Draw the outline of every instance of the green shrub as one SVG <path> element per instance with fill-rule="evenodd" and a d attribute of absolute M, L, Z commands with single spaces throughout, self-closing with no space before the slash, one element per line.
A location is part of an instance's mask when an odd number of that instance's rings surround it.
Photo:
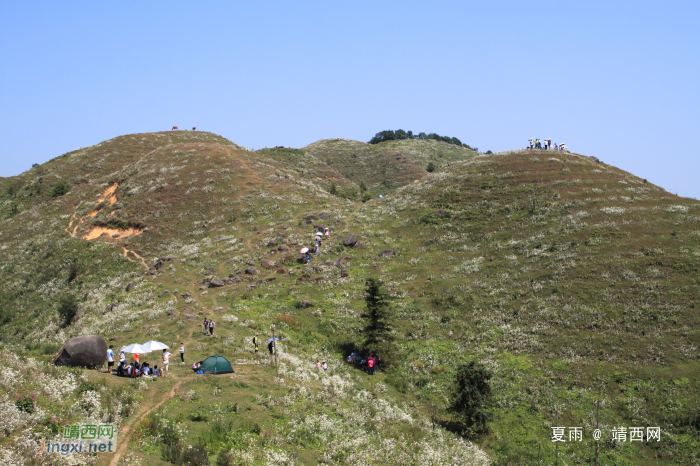
<path fill-rule="evenodd" d="M 370 193 L 366 191 L 362 194 L 362 198 L 361 198 L 363 203 L 373 199 L 373 195 Z"/>
<path fill-rule="evenodd" d="M 78 308 L 78 302 L 74 295 L 66 294 L 60 298 L 57 312 L 62 323 L 63 327 L 70 325 L 77 312 Z"/>
<path fill-rule="evenodd" d="M 33 414 L 35 409 L 34 402 L 32 398 L 28 396 L 23 396 L 25 397 L 20 397 L 15 401 L 15 405 L 19 411 L 24 412 L 28 414 Z"/>
<path fill-rule="evenodd" d="M 51 193 L 51 197 L 54 198 L 59 197 L 69 192 L 69 187 L 68 183 L 62 180 L 59 181 L 59 182 L 55 184 L 53 188 Z"/>
<path fill-rule="evenodd" d="M 189 448 L 183 450 L 181 458 L 180 464 L 190 466 L 209 466 L 210 464 L 208 453 L 204 445 L 196 445 Z"/>
<path fill-rule="evenodd" d="M 207 422 L 209 419 L 209 411 L 204 407 L 199 407 L 192 410 L 188 413 L 188 417 L 191 421 L 198 422 Z"/>
<path fill-rule="evenodd" d="M 234 466 L 234 458 L 231 450 L 226 449 L 220 451 L 217 457 L 216 464 L 218 466 Z"/>
<path fill-rule="evenodd" d="M 435 170 L 435 166 L 433 162 L 430 162 L 427 167 L 426 170 L 429 172 L 434 172 Z"/>
<path fill-rule="evenodd" d="M 489 382 L 492 376 L 484 366 L 473 361 L 471 361 L 458 369 L 454 399 L 450 409 L 465 428 L 464 431 L 467 435 L 486 432 L 486 423 L 490 418 L 489 406 L 491 393 Z"/>

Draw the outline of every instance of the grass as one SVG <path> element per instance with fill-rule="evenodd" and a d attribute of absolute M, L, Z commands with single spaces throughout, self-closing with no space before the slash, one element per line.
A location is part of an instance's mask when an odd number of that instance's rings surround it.
<path fill-rule="evenodd" d="M 174 379 L 153 381 L 143 406 L 165 398 L 176 381 L 181 384 L 175 397 L 153 413 L 151 422 L 132 414 L 141 425 L 129 448 L 133 460 L 163 465 L 155 419 L 181 425 L 184 445 L 204 444 L 213 461 L 220 451 L 247 449 L 252 457 L 236 456 L 238 462 L 285 464 L 417 463 L 476 462 L 468 443 L 454 444 L 461 430 L 447 411 L 457 366 L 465 360 L 479 360 L 492 372 L 493 407 L 488 434 L 471 439 L 498 464 L 554 464 L 551 425 L 584 426 L 584 441 L 559 445 L 560 460 L 588 464 L 597 405 L 603 432 L 601 464 L 690 464 L 697 460 L 698 342 L 697 310 L 700 204 L 680 198 L 623 171 L 575 154 L 524 151 L 475 157 L 455 155 L 450 165 L 390 191 L 384 199 L 361 203 L 328 194 L 329 186 L 350 187 L 381 182 L 345 175 L 344 154 L 359 142 L 325 140 L 303 149 L 266 149 L 252 153 L 209 133 L 182 132 L 126 136 L 69 154 L 41 166 L 43 179 L 67 179 L 72 191 L 50 202 L 24 187 L 3 198 L 2 209 L 21 204 L 21 212 L 0 223 L 3 315 L 2 338 L 5 349 L 45 360 L 68 337 L 84 333 L 101 335 L 115 345 L 156 339 L 176 348 L 184 340 L 189 362 L 219 353 L 238 363 L 234 377 L 194 376 L 187 366 L 174 366 Z M 367 276 L 381 277 L 393 299 L 400 365 L 392 372 L 370 377 L 345 365 L 346 352 L 362 342 L 363 285 Z M 97 222 L 107 218 L 142 225 L 143 234 L 126 238 L 80 239 Z M 281 385 L 269 357 L 253 355 L 251 338 L 256 332 L 267 337 L 273 322 L 281 339 Z M 610 440 L 611 428 L 617 426 L 661 426 L 662 441 L 618 444 Z M 320 224 L 330 225 L 333 233 L 309 268 L 296 262 L 296 252 Z M 59 297 L 67 292 L 78 297 L 85 314 L 62 331 L 54 309 Z M 129 387 L 130 381 L 89 372 L 90 383 L 106 379 L 103 391 Z M 144 257 L 150 267 L 159 258 L 174 257 L 149 275 L 133 255 L 123 256 L 123 247 Z M 240 279 L 224 287 L 199 290 L 208 276 Z M 117 202 L 101 206 L 95 201 L 116 181 Z M 205 337 L 198 326 L 206 315 L 217 322 L 215 337 Z M 73 238 L 65 230 L 72 217 L 84 219 Z M 342 239 L 352 232 L 361 242 L 353 249 L 342 247 Z M 20 177 L 26 187 L 37 183 L 36 167 Z M 317 374 L 314 362 L 325 357 L 330 372 Z M 253 265 L 256 274 L 235 273 Z M 265 269 L 262 260 L 279 263 Z M 192 390 L 201 397 L 182 397 Z M 4 187 L 17 180 L 2 179 Z M 96 217 L 85 217 L 99 207 Z"/>

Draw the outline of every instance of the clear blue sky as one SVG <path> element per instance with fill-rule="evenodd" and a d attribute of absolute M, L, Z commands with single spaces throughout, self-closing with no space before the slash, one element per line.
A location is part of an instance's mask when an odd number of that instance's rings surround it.
<path fill-rule="evenodd" d="M 322 138 L 339 137 L 368 141 L 379 130 L 400 129 L 452 135 L 483 151 L 522 148 L 529 137 L 547 137 L 632 172 L 680 195 L 700 198 L 699 165 L 700 107 L 700 47 L 700 2 L 481 2 L 287 2 L 157 2 L 19 2 L 0 0 L 0 176 L 14 175 L 65 152 L 124 134 L 192 127 L 221 134 L 239 144 L 254 148 L 279 145 L 301 147 Z"/>

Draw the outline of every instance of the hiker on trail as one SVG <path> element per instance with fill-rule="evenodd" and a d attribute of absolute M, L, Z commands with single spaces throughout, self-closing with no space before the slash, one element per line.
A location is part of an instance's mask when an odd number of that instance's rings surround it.
<path fill-rule="evenodd" d="M 325 373 L 328 369 L 328 368 L 327 364 L 325 360 L 323 360 L 322 365 L 322 367 Z"/>
<path fill-rule="evenodd" d="M 162 369 L 163 375 L 163 377 L 168 377 L 169 367 L 169 357 L 172 355 L 165 349 L 163 349 L 162 359 L 163 363 Z"/>
<path fill-rule="evenodd" d="M 320 247 L 322 244 L 321 236 L 316 236 L 315 241 L 315 253 L 317 257 L 319 254 Z"/>
<path fill-rule="evenodd" d="M 321 366 L 321 363 L 318 359 L 316 362 L 316 366 L 320 373 Z"/>
<path fill-rule="evenodd" d="M 255 349 L 255 354 L 258 354 L 259 350 L 259 340 L 258 333 L 256 333 L 253 339 L 253 341 Z"/>
<path fill-rule="evenodd" d="M 114 364 L 114 358 L 113 345 L 110 345 L 107 351 L 107 355 L 108 371 L 109 374 L 112 374 L 112 372 Z"/>
<path fill-rule="evenodd" d="M 181 364 L 185 364 L 184 357 L 185 350 L 184 345 L 184 343 L 181 343 L 180 351 L 181 360 Z"/>
<path fill-rule="evenodd" d="M 330 238 L 330 231 L 328 227 L 326 227 L 324 233 L 325 239 L 329 240 Z"/>
<path fill-rule="evenodd" d="M 306 263 L 309 264 L 310 264 L 311 256 L 310 250 L 309 252 L 308 250 L 305 254 Z"/>
<path fill-rule="evenodd" d="M 273 355 L 274 350 L 275 346 L 274 344 L 274 340 L 272 340 L 267 344 L 270 355 Z"/>
<path fill-rule="evenodd" d="M 209 322 L 207 318 L 205 317 L 203 325 L 204 327 L 204 334 L 207 335 L 208 325 Z"/>
<path fill-rule="evenodd" d="M 214 332 L 214 330 L 215 322 L 212 320 L 209 321 L 209 326 L 210 336 L 213 336 Z"/>

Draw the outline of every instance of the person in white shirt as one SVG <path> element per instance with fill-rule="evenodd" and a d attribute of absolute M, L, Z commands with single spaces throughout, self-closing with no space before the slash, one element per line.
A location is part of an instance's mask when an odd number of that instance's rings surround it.
<path fill-rule="evenodd" d="M 162 369 L 163 377 L 168 377 L 169 367 L 169 357 L 172 355 L 165 349 L 163 349 L 162 359 L 163 363 Z"/>
<path fill-rule="evenodd" d="M 111 374 L 113 370 L 114 362 L 114 358 L 113 345 L 110 345 L 107 351 L 107 353 L 108 373 Z"/>
<path fill-rule="evenodd" d="M 185 364 L 184 357 L 185 350 L 184 345 L 184 343 L 181 343 L 180 351 L 181 360 L 181 364 Z"/>

